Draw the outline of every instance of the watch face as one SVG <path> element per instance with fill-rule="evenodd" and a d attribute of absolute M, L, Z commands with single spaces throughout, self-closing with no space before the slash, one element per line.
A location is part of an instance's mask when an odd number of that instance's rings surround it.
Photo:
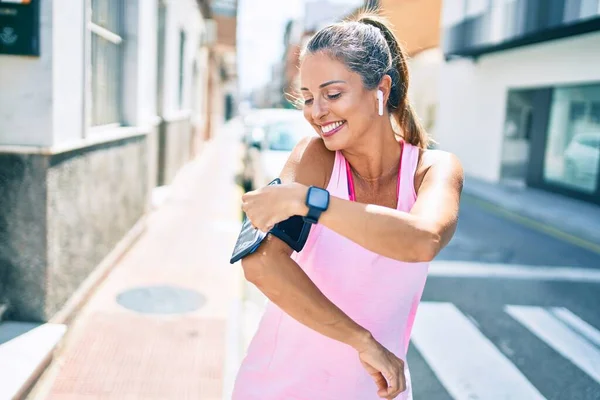
<path fill-rule="evenodd" d="M 308 198 L 308 205 L 314 207 L 324 210 L 327 209 L 328 205 L 329 198 L 329 194 L 326 190 L 318 188 L 311 188 Z"/>

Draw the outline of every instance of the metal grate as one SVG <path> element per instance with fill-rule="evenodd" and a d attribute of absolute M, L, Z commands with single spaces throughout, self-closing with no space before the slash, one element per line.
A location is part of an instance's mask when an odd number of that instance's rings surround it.
<path fill-rule="evenodd" d="M 151 287 L 144 287 L 134 288 L 122 293 L 117 296 L 117 303 L 126 308 L 140 313 L 153 314 L 173 314 L 184 313 L 194 311 L 203 306 L 207 299 L 201 294 L 195 291 L 183 288 L 168 286 L 153 286 Z"/>

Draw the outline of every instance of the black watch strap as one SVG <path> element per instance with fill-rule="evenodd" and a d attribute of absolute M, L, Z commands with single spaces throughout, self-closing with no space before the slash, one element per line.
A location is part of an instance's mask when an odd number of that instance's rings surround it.
<path fill-rule="evenodd" d="M 307 215 L 304 218 L 305 221 L 312 224 L 317 224 L 320 216 L 322 214 L 323 210 L 320 209 L 315 207 L 309 207 Z"/>

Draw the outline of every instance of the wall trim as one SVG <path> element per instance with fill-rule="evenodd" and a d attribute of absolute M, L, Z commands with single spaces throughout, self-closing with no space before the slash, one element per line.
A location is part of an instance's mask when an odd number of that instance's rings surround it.
<path fill-rule="evenodd" d="M 80 150 L 99 145 L 116 142 L 136 137 L 147 136 L 156 125 L 141 127 L 122 127 L 112 128 L 108 130 L 104 129 L 99 129 L 95 131 L 92 129 L 89 137 L 70 143 L 46 147 L 38 146 L 6 145 L 0 145 L 0 153 L 15 153 L 22 154 L 43 155 L 50 156 L 77 150 Z"/>

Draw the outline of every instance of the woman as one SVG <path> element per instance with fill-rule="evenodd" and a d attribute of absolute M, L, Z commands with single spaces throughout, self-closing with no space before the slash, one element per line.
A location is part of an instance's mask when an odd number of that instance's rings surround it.
<path fill-rule="evenodd" d="M 311 39 L 302 55 L 300 73 L 305 117 L 319 134 L 319 138 L 308 138 L 297 145 L 281 174 L 283 185 L 263 188 L 243 196 L 243 208 L 253 225 L 264 231 L 293 215 L 306 216 L 313 224 L 309 238 L 303 250 L 296 254 L 283 242 L 269 235 L 258 251 L 242 261 L 246 279 L 256 285 L 270 300 L 237 378 L 233 398 L 247 400 L 301 400 L 398 398 L 411 399 L 410 378 L 405 362 L 411 329 L 425 283 L 429 263 L 450 240 L 456 227 L 463 174 L 456 156 L 436 150 L 427 150 L 428 139 L 410 108 L 407 97 L 408 79 L 406 59 L 396 39 L 384 20 L 375 15 L 363 14 L 354 19 L 324 28 Z M 400 128 L 398 135 L 393 129 L 392 118 Z"/>

